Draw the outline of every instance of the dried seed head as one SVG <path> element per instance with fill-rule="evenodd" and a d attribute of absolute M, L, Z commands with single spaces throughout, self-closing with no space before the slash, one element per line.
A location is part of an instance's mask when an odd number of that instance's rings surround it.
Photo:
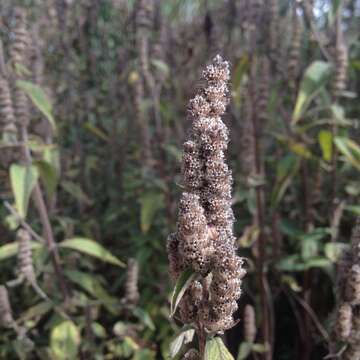
<path fill-rule="evenodd" d="M 13 29 L 13 40 L 10 47 L 10 56 L 12 63 L 16 66 L 15 64 L 26 65 L 29 58 L 28 55 L 30 40 L 26 25 L 26 12 L 24 8 L 17 7 L 14 11 L 15 25 Z"/>
<path fill-rule="evenodd" d="M 360 303 L 360 265 L 354 264 L 350 269 L 348 273 L 346 289 L 345 292 L 346 300 L 350 302 L 354 305 L 359 305 Z"/>
<path fill-rule="evenodd" d="M 19 229 L 17 233 L 18 251 L 18 266 L 19 272 L 25 279 L 31 283 L 34 283 L 36 278 L 34 269 L 33 264 L 32 255 L 31 242 L 31 236 L 28 231 L 23 229 Z"/>
<path fill-rule="evenodd" d="M 276 56 L 276 54 L 278 50 L 278 29 L 279 17 L 278 0 L 269 0 L 268 3 L 269 8 L 268 12 L 269 16 L 269 48 L 273 56 Z"/>
<path fill-rule="evenodd" d="M 256 330 L 255 311 L 253 307 L 253 306 L 249 304 L 245 306 L 244 313 L 244 319 L 243 317 L 244 324 L 244 330 L 243 328 L 244 333 L 244 337 L 245 341 L 249 343 L 253 343 L 255 341 L 256 335 Z"/>
<path fill-rule="evenodd" d="M 344 340 L 348 339 L 351 333 L 352 325 L 352 308 L 350 304 L 348 303 L 344 303 L 338 308 L 337 315 L 335 329 L 337 335 L 339 339 Z"/>
<path fill-rule="evenodd" d="M 125 296 L 126 304 L 129 305 L 133 306 L 137 304 L 139 300 L 140 297 L 138 289 L 138 281 L 139 269 L 138 262 L 134 259 L 132 258 L 128 260 L 127 267 L 125 286 Z"/>
<path fill-rule="evenodd" d="M 185 142 L 182 166 L 184 186 L 186 190 L 182 195 L 179 206 L 177 232 L 168 239 L 168 249 L 171 272 L 177 275 L 179 270 L 182 266 L 190 268 L 210 281 L 205 291 L 200 283 L 194 282 L 187 291 L 180 304 L 180 314 L 184 323 L 192 322 L 196 318 L 203 323 L 208 331 L 223 331 L 233 326 L 234 322 L 232 316 L 238 307 L 236 301 L 240 295 L 240 279 L 244 274 L 241 260 L 236 254 L 234 244 L 233 227 L 234 217 L 231 207 L 231 197 L 232 175 L 225 161 L 225 154 L 229 139 L 228 129 L 219 117 L 224 113 L 227 103 L 227 83 L 230 77 L 229 64 L 218 55 L 203 73 L 205 87 L 190 101 L 189 112 L 193 121 L 189 139 Z M 181 260 L 176 259 L 176 254 Z M 212 277 L 208 276 L 210 272 Z"/>
<path fill-rule="evenodd" d="M 292 35 L 289 53 L 288 64 L 288 76 L 291 82 L 297 80 L 299 74 L 300 62 L 301 41 L 302 35 L 302 25 L 301 20 L 297 12 L 297 7 L 295 3 L 293 8 L 292 27 Z"/>
<path fill-rule="evenodd" d="M 263 120 L 263 121 L 267 119 L 267 110 L 269 94 L 270 84 L 270 66 L 269 61 L 265 55 L 261 59 L 259 66 L 260 66 L 259 83 L 257 97 L 256 103 L 257 101 L 258 114 L 259 120 Z"/>
<path fill-rule="evenodd" d="M 20 88 L 16 87 L 14 91 L 14 98 L 15 112 L 16 120 L 19 125 L 20 126 L 27 127 L 29 124 L 29 102 L 27 97 L 24 91 Z"/>
<path fill-rule="evenodd" d="M 336 48 L 335 65 L 335 72 L 333 82 L 333 90 L 335 95 L 338 96 L 345 90 L 346 86 L 347 70 L 348 64 L 348 60 L 347 49 L 344 43 L 339 43 L 341 44 L 337 44 Z"/>
<path fill-rule="evenodd" d="M 0 325 L 5 326 L 3 327 L 8 327 L 12 325 L 14 321 L 12 314 L 12 312 L 9 299 L 8 292 L 5 286 L 1 285 L 0 286 Z"/>
<path fill-rule="evenodd" d="M 14 113 L 13 108 L 9 86 L 7 80 L 1 77 L 0 78 L 0 120 L 1 130 L 5 137 L 16 138 L 17 129 L 16 129 Z"/>
<path fill-rule="evenodd" d="M 358 218 L 351 237 L 351 250 L 344 253 L 338 267 L 337 288 L 337 295 L 339 303 L 337 314 L 335 333 L 340 341 L 347 341 L 348 347 L 343 355 L 342 359 L 359 359 L 360 353 L 360 290 L 360 258 L 359 254 L 360 238 L 360 218 Z"/>

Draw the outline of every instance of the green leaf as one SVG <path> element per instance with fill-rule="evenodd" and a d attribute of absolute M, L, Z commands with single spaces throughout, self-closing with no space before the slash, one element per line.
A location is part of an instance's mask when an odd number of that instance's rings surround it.
<path fill-rule="evenodd" d="M 148 312 L 138 307 L 137 307 L 133 310 L 133 314 L 145 325 L 151 330 L 153 331 L 155 330 L 155 326 Z"/>
<path fill-rule="evenodd" d="M 184 326 L 180 331 L 180 333 L 176 335 L 175 339 L 170 343 L 170 357 L 173 358 L 178 354 L 181 349 L 183 345 L 191 342 L 194 336 L 195 332 L 195 330 L 189 326 Z"/>
<path fill-rule="evenodd" d="M 96 337 L 104 339 L 107 337 L 106 329 L 99 323 L 97 322 L 92 322 L 91 327 L 93 332 Z"/>
<path fill-rule="evenodd" d="M 26 217 L 29 201 L 32 192 L 37 182 L 39 174 L 37 169 L 35 166 L 29 165 L 12 164 L 10 168 L 10 177 L 13 194 L 14 194 L 16 207 L 19 214 L 22 218 Z"/>
<path fill-rule="evenodd" d="M 280 202 L 291 183 L 292 179 L 298 171 L 300 163 L 299 158 L 291 154 L 286 156 L 278 162 L 277 167 L 277 179 L 271 197 L 271 203 L 273 207 L 276 207 Z"/>
<path fill-rule="evenodd" d="M 349 249 L 349 245 L 344 243 L 337 242 L 333 242 L 331 243 L 327 243 L 324 248 L 324 252 L 327 258 L 331 261 L 335 263 L 338 261 L 345 251 Z"/>
<path fill-rule="evenodd" d="M 172 317 L 175 313 L 178 305 L 185 292 L 192 282 L 196 279 L 197 275 L 198 274 L 194 273 L 192 269 L 187 269 L 182 272 L 177 281 L 175 285 L 174 290 L 172 295 L 171 304 L 170 316 Z"/>
<path fill-rule="evenodd" d="M 315 268 L 327 268 L 331 267 L 332 264 L 329 259 L 328 259 L 324 257 L 315 257 L 311 259 L 310 259 L 305 262 L 305 265 L 306 269 Z"/>
<path fill-rule="evenodd" d="M 39 172 L 41 178 L 43 182 L 47 193 L 50 198 L 55 192 L 58 182 L 58 174 L 57 170 L 52 164 L 48 162 L 43 160 L 38 160 L 40 161 L 34 161 L 34 163 L 33 163 L 37 168 Z"/>
<path fill-rule="evenodd" d="M 66 192 L 67 192 L 79 201 L 87 205 L 91 205 L 92 204 L 92 200 L 87 196 L 78 184 L 68 181 L 63 181 L 62 180 L 61 185 Z"/>
<path fill-rule="evenodd" d="M 301 82 L 300 87 L 295 106 L 292 118 L 292 124 L 295 125 L 301 118 L 306 111 L 312 100 L 318 92 L 326 82 L 329 77 L 331 70 L 331 64 L 321 61 L 314 61 L 306 70 L 303 78 Z"/>
<path fill-rule="evenodd" d="M 81 340 L 80 336 L 80 332 L 76 326 L 73 322 L 68 320 L 61 323 L 53 328 L 51 332 L 50 342 L 51 350 L 53 355 L 56 360 L 72 360 L 77 358 L 78 350 Z"/>
<path fill-rule="evenodd" d="M 334 22 L 338 11 L 339 11 L 342 1 L 340 0 L 332 0 L 331 3 L 331 9 L 328 13 L 328 25 L 330 25 Z"/>
<path fill-rule="evenodd" d="M 298 292 L 302 290 L 302 288 L 299 284 L 296 278 L 290 275 L 282 275 L 281 278 L 282 283 L 283 283 L 289 286 L 294 292 Z"/>
<path fill-rule="evenodd" d="M 43 114 L 48 120 L 52 127 L 55 132 L 56 126 L 55 121 L 52 114 L 52 105 L 49 99 L 43 89 L 37 85 L 31 82 L 20 80 L 16 81 L 16 86 L 25 92 L 29 97 L 33 103 Z"/>
<path fill-rule="evenodd" d="M 332 156 L 333 136 L 331 132 L 327 130 L 321 130 L 318 135 L 318 139 L 322 152 L 323 159 L 328 162 L 330 162 L 332 158 Z"/>
<path fill-rule="evenodd" d="M 117 299 L 111 296 L 105 289 L 101 284 L 99 280 L 92 274 L 73 270 L 75 271 L 66 271 L 64 272 L 67 278 L 69 278 L 72 282 L 76 284 L 97 299 L 101 301 L 106 308 L 110 313 L 115 314 L 114 306 L 117 302 Z"/>
<path fill-rule="evenodd" d="M 234 360 L 233 356 L 231 354 L 228 350 L 220 337 L 217 336 L 207 340 L 205 348 L 205 357 L 204 355 L 205 360 Z"/>
<path fill-rule="evenodd" d="M 163 195 L 158 192 L 145 192 L 140 199 L 141 208 L 140 213 L 140 226 L 143 233 L 145 234 L 149 231 L 152 224 L 157 211 L 163 207 Z"/>
<path fill-rule="evenodd" d="M 247 358 L 250 354 L 252 350 L 252 343 L 246 342 L 242 342 L 240 345 L 238 352 L 237 360 L 243 360 Z"/>
<path fill-rule="evenodd" d="M 85 238 L 75 237 L 77 238 L 73 238 L 65 240 L 59 244 L 60 247 L 67 248 L 79 251 L 91 256 L 98 258 L 103 261 L 115 265 L 122 267 L 127 266 L 109 251 L 105 249 L 102 245 L 93 240 Z"/>
<path fill-rule="evenodd" d="M 158 59 L 151 59 L 151 62 L 154 67 L 161 72 L 167 77 L 169 76 L 170 72 L 169 66 L 164 62 Z"/>
<path fill-rule="evenodd" d="M 18 244 L 17 242 L 14 242 L 10 243 L 0 246 L 0 261 L 7 259 L 13 256 L 17 255 L 18 251 Z M 36 249 L 41 248 L 43 245 L 37 242 L 35 242 L 31 241 L 31 247 L 33 250 Z"/>
<path fill-rule="evenodd" d="M 356 143 L 350 139 L 345 137 L 338 136 L 334 138 L 335 144 L 338 149 L 345 157 L 349 163 L 357 169 L 360 170 L 360 146 Z"/>
<path fill-rule="evenodd" d="M 360 205 L 349 205 L 345 206 L 344 210 L 348 211 L 356 215 L 359 215 L 360 217 Z"/>
<path fill-rule="evenodd" d="M 110 140 L 109 136 L 102 130 L 91 123 L 89 122 L 88 122 L 84 124 L 84 128 L 102 140 L 106 142 L 109 142 Z"/>

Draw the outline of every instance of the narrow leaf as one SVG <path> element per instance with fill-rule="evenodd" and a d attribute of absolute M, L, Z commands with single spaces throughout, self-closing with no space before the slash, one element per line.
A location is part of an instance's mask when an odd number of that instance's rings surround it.
<path fill-rule="evenodd" d="M 292 124 L 295 125 L 300 119 L 316 94 L 322 87 L 326 82 L 329 77 L 331 70 L 331 65 L 325 62 L 321 61 L 314 61 L 306 70 L 303 78 L 301 82 L 300 87 L 295 106 L 292 118 Z"/>
<path fill-rule="evenodd" d="M 40 161 L 35 161 L 34 164 L 37 168 L 39 172 L 41 180 L 43 181 L 46 191 L 49 197 L 51 197 L 55 192 L 58 182 L 58 175 L 57 170 L 52 164 L 48 162 L 43 160 L 38 160 Z"/>
<path fill-rule="evenodd" d="M 141 197 L 140 201 L 141 205 L 140 216 L 140 226 L 143 233 L 145 234 L 149 231 L 152 224 L 155 216 L 158 210 L 163 207 L 163 195 L 158 192 L 145 192 Z"/>
<path fill-rule="evenodd" d="M 205 357 L 204 355 L 205 360 L 234 360 L 233 356 L 231 354 L 225 345 L 220 337 L 214 337 L 208 340 L 207 340 L 205 348 Z"/>
<path fill-rule="evenodd" d="M 29 165 L 12 164 L 10 168 L 10 176 L 11 184 L 15 200 L 16 207 L 19 214 L 22 218 L 26 217 L 30 196 L 37 182 L 38 176 L 39 176 L 37 168 L 35 166 Z"/>
<path fill-rule="evenodd" d="M 98 258 L 103 261 L 115 265 L 122 267 L 125 267 L 125 264 L 116 257 L 109 251 L 107 250 L 101 245 L 95 241 L 90 239 L 77 237 L 78 238 L 74 238 L 65 240 L 59 244 L 60 247 L 67 248 L 79 251 L 91 256 Z"/>
<path fill-rule="evenodd" d="M 173 358 L 178 354 L 181 349 L 183 345 L 191 342 L 195 333 L 195 330 L 189 326 L 186 326 L 181 329 L 179 334 L 177 334 L 175 338 L 170 344 L 170 357 Z"/>
<path fill-rule="evenodd" d="M 13 256 L 17 255 L 18 251 L 18 244 L 17 242 L 14 242 L 10 243 L 0 246 L 0 261 L 7 259 Z M 42 247 L 42 244 L 35 242 L 31 242 L 31 248 L 33 249 L 37 249 Z"/>
<path fill-rule="evenodd" d="M 41 87 L 31 82 L 19 80 L 15 83 L 17 87 L 23 90 L 33 103 L 43 114 L 48 120 L 54 130 L 56 130 L 56 126 L 55 121 L 52 114 L 52 105 L 48 97 Z"/>
<path fill-rule="evenodd" d="M 172 317 L 175 313 L 178 305 L 185 292 L 190 285 L 195 279 L 197 275 L 198 274 L 194 273 L 192 269 L 188 269 L 184 271 L 183 271 L 181 275 L 179 277 L 175 285 L 171 301 L 171 305 L 170 316 Z"/>
<path fill-rule="evenodd" d="M 321 130 L 318 135 L 318 139 L 322 152 L 323 158 L 325 161 L 330 162 L 332 158 L 332 146 L 333 136 L 331 132 L 327 130 Z"/>

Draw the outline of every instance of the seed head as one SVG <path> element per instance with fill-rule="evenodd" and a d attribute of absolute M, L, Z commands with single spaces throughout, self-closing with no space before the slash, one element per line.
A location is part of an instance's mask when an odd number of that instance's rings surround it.
<path fill-rule="evenodd" d="M 31 283 L 34 283 L 36 278 L 34 269 L 33 265 L 32 254 L 31 244 L 30 239 L 31 241 L 31 236 L 28 231 L 23 229 L 19 229 L 17 233 L 18 251 L 18 266 L 19 272 L 25 279 Z"/>
<path fill-rule="evenodd" d="M 138 263 L 135 259 L 131 258 L 128 260 L 127 267 L 125 286 L 125 296 L 126 304 L 132 306 L 136 305 L 138 302 L 140 297 L 138 289 L 138 282 L 139 268 Z"/>
<path fill-rule="evenodd" d="M 249 343 L 253 343 L 255 341 L 256 335 L 256 330 L 255 311 L 253 307 L 253 306 L 249 304 L 245 306 L 244 313 L 244 319 L 243 317 L 244 325 L 244 337 L 245 341 Z"/>
<path fill-rule="evenodd" d="M 228 101 L 227 96 L 228 91 L 227 84 L 230 76 L 229 64 L 218 55 L 203 73 L 205 86 L 189 103 L 189 115 L 193 122 L 189 137 L 184 144 L 182 167 L 184 191 L 180 201 L 177 228 L 177 232 L 169 237 L 167 245 L 172 277 L 177 278 L 182 269 L 191 268 L 201 276 L 206 285 L 196 281 L 187 290 L 180 303 L 180 314 L 183 322 L 188 323 L 196 320 L 202 322 L 207 330 L 213 332 L 224 331 L 234 325 L 233 314 L 237 308 L 237 300 L 241 293 L 240 289 L 241 279 L 244 275 L 241 259 L 237 256 L 234 244 L 233 227 L 234 217 L 231 207 L 231 198 L 232 176 L 224 158 L 229 139 L 228 129 L 220 117 L 224 112 Z"/>

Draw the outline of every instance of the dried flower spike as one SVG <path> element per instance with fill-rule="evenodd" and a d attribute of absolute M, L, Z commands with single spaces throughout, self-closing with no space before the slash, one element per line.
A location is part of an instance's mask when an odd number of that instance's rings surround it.
<path fill-rule="evenodd" d="M 30 38 L 26 26 L 26 11 L 20 7 L 16 7 L 14 11 L 15 25 L 13 31 L 14 37 L 10 49 L 10 57 L 13 64 L 16 67 L 17 64 L 24 65 L 27 63 L 28 57 L 28 53 L 30 42 Z"/>
<path fill-rule="evenodd" d="M 207 85 L 190 101 L 189 113 L 193 122 L 189 137 L 184 146 L 182 169 L 184 191 L 181 198 L 176 233 L 169 236 L 167 245 L 172 277 L 176 279 L 184 268 L 191 268 L 202 277 L 202 281 L 193 283 L 187 290 L 180 304 L 180 315 L 184 323 L 198 321 L 210 332 L 224 331 L 234 325 L 233 314 L 237 308 L 237 300 L 241 295 L 240 284 L 245 272 L 242 267 L 242 261 L 236 254 L 233 226 L 234 218 L 231 206 L 232 175 L 225 161 L 225 153 L 229 139 L 228 129 L 220 117 L 225 111 L 227 103 L 227 84 L 230 75 L 229 64 L 218 55 L 202 74 Z"/>
<path fill-rule="evenodd" d="M 126 304 L 129 305 L 133 306 L 137 304 L 140 298 L 138 288 L 138 280 L 139 268 L 138 263 L 134 258 L 133 260 L 132 258 L 128 260 L 126 276 L 125 289 L 125 294 Z"/>
<path fill-rule="evenodd" d="M 249 304 L 245 306 L 244 312 L 244 316 L 243 320 L 244 324 L 244 337 L 245 341 L 249 343 L 253 343 L 255 341 L 256 335 L 256 330 L 255 311 L 253 307 L 253 306 Z"/>
<path fill-rule="evenodd" d="M 32 254 L 31 244 L 30 239 L 31 241 L 31 236 L 28 231 L 23 229 L 19 229 L 17 233 L 17 239 L 19 248 L 18 249 L 18 265 L 20 274 L 28 281 L 33 284 L 36 278 L 34 269 L 33 265 Z"/>
<path fill-rule="evenodd" d="M 16 138 L 17 128 L 16 130 L 15 120 L 10 90 L 9 88 L 8 81 L 0 76 L 0 111 L 1 131 L 5 139 L 6 138 L 12 139 Z"/>

